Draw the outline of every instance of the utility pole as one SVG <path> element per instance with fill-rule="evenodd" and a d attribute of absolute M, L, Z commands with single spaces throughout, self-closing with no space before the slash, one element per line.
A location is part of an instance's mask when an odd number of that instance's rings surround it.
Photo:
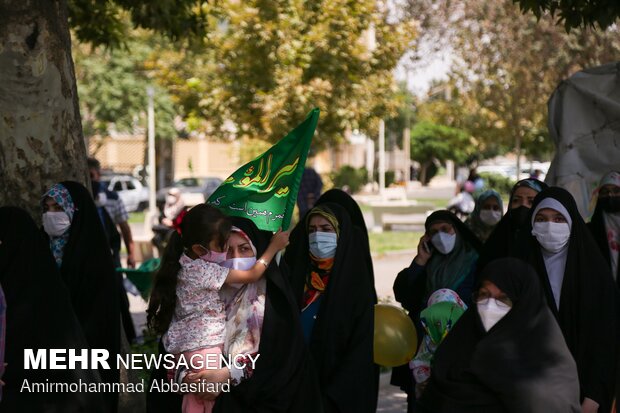
<path fill-rule="evenodd" d="M 383 197 L 385 188 L 385 123 L 381 118 L 379 125 L 379 190 L 381 197 Z"/>
<path fill-rule="evenodd" d="M 148 86 L 146 90 L 148 99 L 148 167 L 149 203 L 149 211 L 145 220 L 145 232 L 150 233 L 154 218 L 157 216 L 156 197 L 156 171 L 155 132 L 154 96 L 154 90 L 152 86 Z"/>

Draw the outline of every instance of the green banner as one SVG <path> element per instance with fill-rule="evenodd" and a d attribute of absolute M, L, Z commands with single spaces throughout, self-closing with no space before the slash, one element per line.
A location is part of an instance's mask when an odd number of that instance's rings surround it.
<path fill-rule="evenodd" d="M 304 121 L 268 150 L 236 171 L 222 183 L 206 202 L 219 208 L 228 215 L 247 218 L 253 221 L 260 230 L 276 231 L 281 227 L 284 231 L 289 227 L 297 197 L 311 141 L 315 131 L 320 113 L 319 108 L 314 108 Z"/>

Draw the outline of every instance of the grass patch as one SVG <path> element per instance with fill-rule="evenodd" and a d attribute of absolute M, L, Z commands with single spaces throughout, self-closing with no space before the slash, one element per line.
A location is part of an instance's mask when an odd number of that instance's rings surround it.
<path fill-rule="evenodd" d="M 380 254 L 392 251 L 416 249 L 420 239 L 423 234 L 422 232 L 398 231 L 386 231 L 381 233 L 369 233 L 370 246 L 371 252 Z"/>
<path fill-rule="evenodd" d="M 417 198 L 416 201 L 422 204 L 429 204 L 433 205 L 435 209 L 445 209 L 449 201 L 449 199 L 443 198 Z"/>
<path fill-rule="evenodd" d="M 129 213 L 129 216 L 128 223 L 133 223 L 135 224 L 140 223 L 144 223 L 145 221 L 145 217 L 146 211 L 143 211 L 139 212 L 133 212 Z"/>

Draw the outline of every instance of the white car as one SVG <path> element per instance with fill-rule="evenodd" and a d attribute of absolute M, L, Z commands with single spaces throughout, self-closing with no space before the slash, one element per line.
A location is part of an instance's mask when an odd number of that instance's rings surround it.
<path fill-rule="evenodd" d="M 148 187 L 144 186 L 138 179 L 129 175 L 103 175 L 101 178 L 102 185 L 106 186 L 108 190 L 117 192 L 124 204 L 127 212 L 141 211 L 145 209 L 148 205 L 149 192 Z"/>

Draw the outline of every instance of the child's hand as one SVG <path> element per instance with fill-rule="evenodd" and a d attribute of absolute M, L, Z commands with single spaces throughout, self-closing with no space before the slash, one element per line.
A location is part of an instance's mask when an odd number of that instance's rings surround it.
<path fill-rule="evenodd" d="M 280 228 L 272 237 L 270 242 L 270 246 L 272 246 L 278 251 L 282 250 L 283 249 L 287 246 L 289 245 L 289 241 L 290 231 L 282 231 Z"/>

